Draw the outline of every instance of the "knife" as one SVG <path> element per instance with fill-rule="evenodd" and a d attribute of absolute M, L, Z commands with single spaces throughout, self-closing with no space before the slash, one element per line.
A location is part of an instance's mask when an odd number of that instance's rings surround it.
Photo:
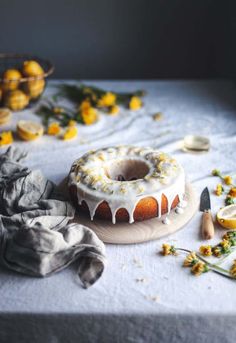
<path fill-rule="evenodd" d="M 202 237 L 205 239 L 209 240 L 209 239 L 213 238 L 214 234 L 214 228 L 213 221 L 211 213 L 211 207 L 209 191 L 207 187 L 202 191 L 200 199 L 200 211 L 202 211 L 203 212 L 201 228 Z"/>

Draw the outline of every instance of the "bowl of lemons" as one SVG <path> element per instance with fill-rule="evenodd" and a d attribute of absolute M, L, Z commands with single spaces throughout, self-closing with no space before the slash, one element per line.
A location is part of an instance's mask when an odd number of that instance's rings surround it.
<path fill-rule="evenodd" d="M 53 73 L 54 69 L 53 65 L 49 61 L 30 55 L 23 54 L 19 55 L 13 54 L 0 54 L 0 106 L 8 108 L 13 111 L 20 111 L 37 102 L 45 90 L 47 77 Z"/>

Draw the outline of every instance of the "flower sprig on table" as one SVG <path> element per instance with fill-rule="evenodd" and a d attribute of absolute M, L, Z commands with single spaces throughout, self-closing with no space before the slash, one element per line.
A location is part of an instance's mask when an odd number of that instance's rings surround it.
<path fill-rule="evenodd" d="M 213 171 L 212 169 L 212 175 L 220 178 L 224 184 L 224 187 L 222 183 L 218 183 L 216 186 L 215 193 L 217 196 L 226 195 L 225 202 L 225 206 L 230 205 L 235 203 L 236 193 L 236 185 L 234 185 L 234 182 L 232 176 L 228 175 L 222 175 L 222 174 L 218 169 L 214 169 Z"/>
<path fill-rule="evenodd" d="M 177 256 L 179 251 L 187 254 L 183 262 L 183 267 L 187 267 L 191 268 L 191 273 L 196 276 L 200 275 L 207 272 L 212 271 L 227 277 L 234 279 L 236 279 L 236 261 L 235 259 L 229 270 L 220 267 L 220 264 L 235 250 L 236 242 L 236 231 L 229 231 L 223 235 L 222 240 L 216 246 L 206 245 L 200 246 L 199 252 L 195 252 L 184 248 L 180 248 L 165 243 L 162 246 L 161 254 L 164 256 L 173 255 Z M 206 258 L 212 256 L 219 258 L 222 257 L 218 263 L 213 263 L 209 262 Z"/>
<path fill-rule="evenodd" d="M 93 124 L 99 119 L 98 110 L 101 110 L 110 115 L 117 115 L 120 109 L 120 105 L 126 106 L 131 110 L 137 110 L 142 107 L 143 103 L 141 99 L 146 93 L 143 91 L 138 91 L 131 93 L 121 93 L 106 91 L 100 88 L 92 86 L 80 85 L 71 85 L 66 84 L 59 86 L 59 92 L 51 98 L 53 101 L 49 100 L 38 109 L 36 113 L 43 117 L 44 124 L 48 126 L 50 122 L 54 121 L 58 122 L 61 126 L 67 126 L 70 121 L 73 120 L 78 123 L 89 125 Z M 58 99 L 66 99 L 72 102 L 74 107 L 70 109 L 64 106 L 58 106 Z"/>

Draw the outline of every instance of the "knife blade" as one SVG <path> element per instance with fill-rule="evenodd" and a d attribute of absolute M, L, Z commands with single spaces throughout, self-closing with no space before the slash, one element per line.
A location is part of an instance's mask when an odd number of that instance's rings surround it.
<path fill-rule="evenodd" d="M 210 196 L 209 191 L 207 187 L 205 188 L 204 189 L 201 194 L 200 201 L 200 211 L 204 212 L 204 211 L 212 209 L 211 208 Z"/>
<path fill-rule="evenodd" d="M 207 187 L 202 191 L 200 199 L 200 211 L 204 212 L 203 213 L 202 218 L 201 231 L 203 239 L 209 240 L 210 239 L 214 237 L 214 226 L 212 217 L 211 212 L 211 207 L 210 196 L 208 188 Z"/>

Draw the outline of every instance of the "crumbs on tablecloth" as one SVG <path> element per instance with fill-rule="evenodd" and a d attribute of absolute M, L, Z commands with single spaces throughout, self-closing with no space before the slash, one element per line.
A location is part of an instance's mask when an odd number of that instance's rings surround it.
<path fill-rule="evenodd" d="M 136 257 L 133 258 L 133 263 L 134 263 L 136 267 L 141 268 L 143 267 L 143 265 L 141 261 Z"/>
<path fill-rule="evenodd" d="M 158 295 L 153 295 L 155 296 L 145 296 L 145 299 L 153 302 L 159 302 L 160 298 Z"/>
<path fill-rule="evenodd" d="M 120 268 L 121 270 L 125 270 L 127 266 L 126 265 L 124 262 L 123 264 L 121 264 Z"/>
<path fill-rule="evenodd" d="M 138 283 L 144 283 L 148 282 L 148 279 L 143 277 L 144 278 L 137 278 L 134 280 Z"/>
<path fill-rule="evenodd" d="M 158 121 L 163 119 L 163 115 L 162 112 L 158 112 L 154 114 L 153 115 L 152 117 L 154 121 Z"/>

